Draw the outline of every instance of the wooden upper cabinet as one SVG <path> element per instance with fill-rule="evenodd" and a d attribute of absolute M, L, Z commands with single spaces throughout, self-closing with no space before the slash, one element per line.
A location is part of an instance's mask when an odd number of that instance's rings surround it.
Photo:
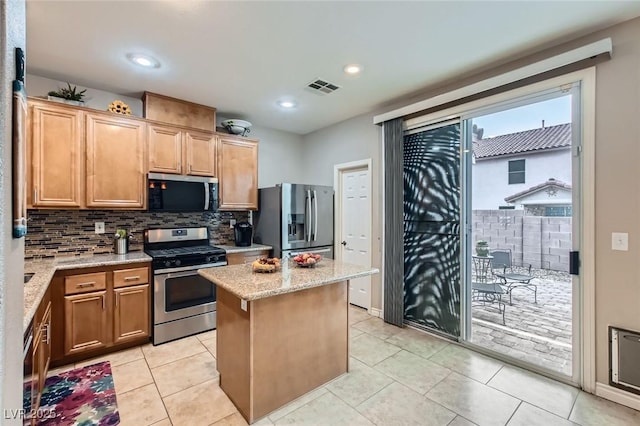
<path fill-rule="evenodd" d="M 216 176 L 216 140 L 214 134 L 189 131 L 184 133 L 186 165 L 185 174 L 201 176 Z"/>
<path fill-rule="evenodd" d="M 86 170 L 87 174 L 86 191 L 86 203 L 88 207 L 143 209 L 145 205 L 146 186 L 145 123 L 131 119 L 112 117 L 101 114 L 86 113 Z"/>
<path fill-rule="evenodd" d="M 171 127 L 152 125 L 148 125 L 147 136 L 149 155 L 149 171 L 152 172 L 178 174 L 182 173 L 182 141 L 183 135 L 181 130 Z"/>
<path fill-rule="evenodd" d="M 84 176 L 83 172 L 84 156 L 83 142 L 84 138 L 82 124 L 82 111 L 76 109 L 46 105 L 34 104 L 31 109 L 30 119 L 32 124 L 30 132 L 29 161 L 31 169 L 30 178 L 30 204 L 34 207 L 63 207 L 80 208 L 83 204 Z"/>
<path fill-rule="evenodd" d="M 218 160 L 219 194 L 220 199 L 219 210 L 255 210 L 258 206 L 258 141 L 253 139 L 237 138 L 221 135 L 219 137 Z"/>

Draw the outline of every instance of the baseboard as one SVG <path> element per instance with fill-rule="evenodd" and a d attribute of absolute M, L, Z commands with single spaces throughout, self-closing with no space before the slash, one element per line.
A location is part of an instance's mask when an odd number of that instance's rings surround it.
<path fill-rule="evenodd" d="M 369 314 L 373 316 L 381 318 L 383 317 L 383 313 L 381 309 L 375 308 L 370 308 L 368 311 Z"/>
<path fill-rule="evenodd" d="M 596 382 L 596 386 L 595 393 L 596 395 L 609 400 L 626 406 L 640 411 L 640 395 L 633 394 L 625 391 L 600 382 Z"/>

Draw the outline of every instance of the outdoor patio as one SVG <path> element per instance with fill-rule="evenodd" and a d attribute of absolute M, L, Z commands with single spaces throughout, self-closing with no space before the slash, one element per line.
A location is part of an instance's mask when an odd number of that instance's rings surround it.
<path fill-rule="evenodd" d="M 532 269 L 530 273 L 536 277 L 531 283 L 537 285 L 537 305 L 534 301 L 534 293 L 524 288 L 516 288 L 512 294 L 513 305 L 509 305 L 508 296 L 502 298 L 506 301 L 505 326 L 496 304 L 474 305 L 472 309 L 472 342 L 504 354 L 569 375 L 571 374 L 571 331 L 572 321 L 571 300 L 572 296 L 571 277 L 568 273 L 541 269 Z M 514 272 L 526 273 L 527 269 L 514 267 Z"/>

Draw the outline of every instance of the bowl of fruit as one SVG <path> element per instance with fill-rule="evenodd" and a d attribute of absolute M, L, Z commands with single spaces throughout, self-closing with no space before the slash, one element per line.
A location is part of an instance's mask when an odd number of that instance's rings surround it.
<path fill-rule="evenodd" d="M 314 267 L 320 261 L 322 257 L 320 255 L 312 253 L 303 253 L 297 255 L 293 257 L 293 261 L 300 267 Z"/>
<path fill-rule="evenodd" d="M 252 262 L 252 270 L 255 272 L 273 272 L 277 271 L 280 267 L 280 258 L 259 258 Z"/>

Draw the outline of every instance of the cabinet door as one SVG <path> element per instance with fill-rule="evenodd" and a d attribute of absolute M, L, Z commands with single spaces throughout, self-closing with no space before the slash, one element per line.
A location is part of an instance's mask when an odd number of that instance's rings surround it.
<path fill-rule="evenodd" d="M 182 132 L 178 129 L 162 126 L 148 125 L 147 137 L 149 154 L 149 171 L 152 172 L 182 174 Z"/>
<path fill-rule="evenodd" d="M 51 303 L 49 303 L 41 324 L 41 330 L 39 346 L 40 346 L 39 365 L 39 389 L 41 393 L 44 388 L 44 384 L 48 373 L 51 356 Z"/>
<path fill-rule="evenodd" d="M 31 108 L 30 153 L 31 172 L 30 181 L 32 187 L 30 191 L 31 203 L 34 207 L 82 207 L 83 168 L 84 160 L 82 125 L 82 112 L 74 109 L 36 104 Z"/>
<path fill-rule="evenodd" d="M 65 312 L 64 316 L 65 326 L 65 340 L 64 349 L 65 355 L 68 355 L 99 348 L 106 346 L 108 337 L 108 328 L 106 302 L 106 290 L 96 292 L 65 296 Z"/>
<path fill-rule="evenodd" d="M 218 152 L 220 210 L 248 210 L 257 209 L 258 197 L 257 179 L 258 161 L 258 144 L 256 140 L 237 139 L 221 136 Z"/>
<path fill-rule="evenodd" d="M 101 208 L 120 208 L 141 209 L 145 207 L 146 192 L 145 177 L 145 124 L 134 120 L 111 117 L 97 114 L 86 114 L 87 186 L 87 206 Z"/>
<path fill-rule="evenodd" d="M 187 175 L 208 176 L 216 176 L 216 150 L 215 137 L 211 134 L 195 132 L 186 132 L 184 135 L 186 163 L 187 167 L 185 171 Z"/>
<path fill-rule="evenodd" d="M 118 288 L 114 289 L 114 343 L 118 344 L 126 341 L 146 337 L 150 335 L 150 318 L 149 307 L 150 303 L 149 284 Z"/>

